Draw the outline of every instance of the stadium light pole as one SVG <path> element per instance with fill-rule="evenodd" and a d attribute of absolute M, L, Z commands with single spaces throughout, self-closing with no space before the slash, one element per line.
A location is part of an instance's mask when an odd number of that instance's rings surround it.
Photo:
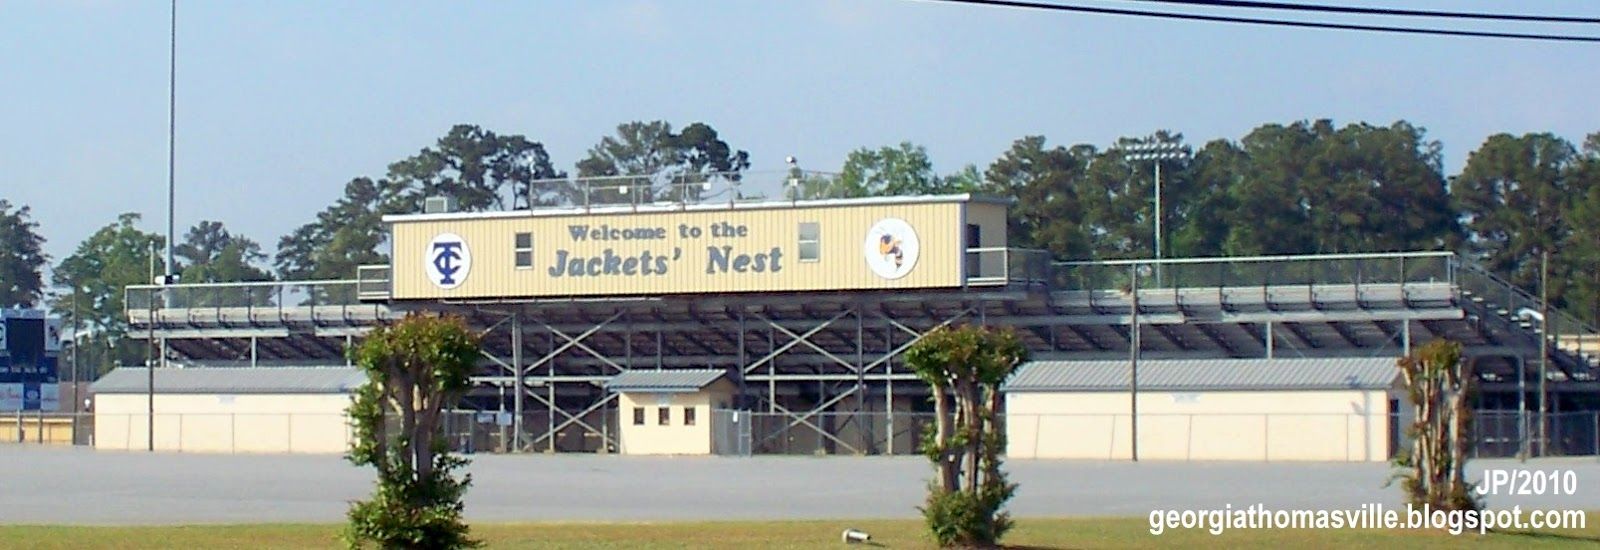
<path fill-rule="evenodd" d="M 1155 282 L 1159 288 L 1162 284 L 1161 267 L 1160 262 L 1163 256 L 1162 237 L 1162 221 L 1163 215 L 1161 174 L 1163 162 L 1190 158 L 1190 149 L 1175 141 L 1154 140 L 1121 148 L 1124 153 L 1124 159 L 1132 162 L 1151 161 L 1154 166 L 1154 197 L 1153 232 L 1154 256 L 1157 261 L 1155 267 Z"/>
<path fill-rule="evenodd" d="M 160 284 L 169 284 L 174 276 L 175 217 L 175 84 L 176 20 L 176 8 L 177 0 L 172 0 L 170 4 L 169 77 L 169 130 L 167 226 L 164 276 Z"/>

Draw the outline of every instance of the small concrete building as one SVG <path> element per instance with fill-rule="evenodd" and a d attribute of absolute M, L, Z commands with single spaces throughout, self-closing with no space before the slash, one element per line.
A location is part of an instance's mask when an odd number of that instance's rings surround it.
<path fill-rule="evenodd" d="M 1394 358 L 1323 358 L 1311 359 L 1140 360 L 1137 422 L 1139 460 L 1349 461 L 1384 461 L 1390 456 L 1397 425 L 1390 412 L 1397 410 L 1399 372 Z M 1132 456 L 1129 361 L 1042 361 L 1025 364 L 1004 387 L 1009 458 L 1128 459 Z"/>
<path fill-rule="evenodd" d="M 167 368 L 154 370 L 154 443 L 157 450 L 191 452 L 254 453 L 343 453 L 348 449 L 352 434 L 347 413 L 353 391 L 367 381 L 360 369 L 345 367 L 262 367 L 258 368 Z M 94 444 L 97 449 L 146 450 L 150 431 L 147 369 L 126 367 L 113 370 L 92 385 L 95 428 Z"/>
<path fill-rule="evenodd" d="M 634 455 L 707 455 L 712 453 L 713 411 L 729 409 L 736 387 L 724 378 L 726 371 L 718 369 L 702 370 L 632 370 L 615 376 L 605 385 L 609 390 L 618 393 L 620 420 L 619 453 Z"/>

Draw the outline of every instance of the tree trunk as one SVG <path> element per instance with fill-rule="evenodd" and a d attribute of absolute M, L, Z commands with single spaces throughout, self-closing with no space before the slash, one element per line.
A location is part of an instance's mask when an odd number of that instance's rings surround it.
<path fill-rule="evenodd" d="M 967 437 L 965 453 L 965 476 L 963 481 L 969 494 L 976 494 L 979 478 L 979 463 L 981 455 L 982 418 L 978 410 L 979 399 L 976 394 L 977 385 L 975 381 L 969 379 L 962 381 L 960 391 L 961 406 L 965 413 L 965 423 L 963 427 Z"/>
<path fill-rule="evenodd" d="M 402 368 L 389 378 L 390 383 L 396 385 L 396 392 L 401 411 L 401 434 L 415 434 L 416 421 L 415 406 L 415 387 L 406 371 Z M 401 451 L 402 465 L 407 472 L 414 475 L 415 471 L 416 443 L 415 437 L 406 437 L 406 447 Z"/>
<path fill-rule="evenodd" d="M 417 473 L 418 479 L 426 479 L 433 473 L 433 446 L 437 433 L 439 412 L 437 404 L 437 394 L 430 399 L 427 391 L 419 391 L 419 406 L 416 437 L 417 460 Z M 418 389 L 423 390 L 423 386 Z"/>
<path fill-rule="evenodd" d="M 945 492 L 952 492 L 958 489 L 955 466 L 951 461 L 952 455 L 951 450 L 943 447 L 952 435 L 950 399 L 946 392 L 946 386 L 940 385 L 932 388 L 935 401 L 937 445 L 941 446 L 937 464 L 939 471 L 941 487 Z"/>

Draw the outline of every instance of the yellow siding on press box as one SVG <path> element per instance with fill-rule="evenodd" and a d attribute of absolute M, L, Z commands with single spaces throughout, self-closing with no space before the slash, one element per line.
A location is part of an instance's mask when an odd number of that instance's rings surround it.
<path fill-rule="evenodd" d="M 399 299 L 588 296 L 767 291 L 846 290 L 956 287 L 961 285 L 961 215 L 965 202 L 853 205 L 656 213 L 619 213 L 434 220 L 404 220 L 392 222 L 393 251 L 392 256 L 393 297 Z M 913 227 L 920 243 L 919 260 L 908 274 L 892 281 L 871 272 L 863 255 L 863 244 L 871 226 L 884 218 L 900 218 Z M 549 273 L 558 249 L 586 258 L 602 255 L 607 248 L 620 257 L 639 257 L 642 253 L 679 255 L 663 275 L 553 277 Z M 472 260 L 469 272 L 458 287 L 449 290 L 435 286 L 427 275 L 428 247 L 435 235 L 449 232 L 465 239 Z M 731 246 L 733 255 L 781 252 L 778 272 L 708 273 L 709 246 Z M 666 229 L 665 240 L 574 240 L 568 227 L 576 225 Z M 820 223 L 820 260 L 801 263 L 798 253 L 799 222 Z M 533 233 L 533 269 L 514 268 L 514 233 Z M 711 225 L 746 226 L 746 237 L 719 238 L 711 236 Z M 680 226 L 701 228 L 700 238 L 680 237 Z"/>

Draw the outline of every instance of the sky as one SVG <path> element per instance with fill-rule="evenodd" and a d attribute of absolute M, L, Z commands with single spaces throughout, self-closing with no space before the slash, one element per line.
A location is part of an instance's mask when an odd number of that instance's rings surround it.
<path fill-rule="evenodd" d="M 1458 172 L 1470 152 L 1494 133 L 1552 132 L 1576 143 L 1600 129 L 1600 45 L 1326 31 L 1059 13 L 902 0 L 632 0 L 577 2 L 289 2 L 180 2 L 178 9 L 175 219 L 179 234 L 202 220 L 216 220 L 272 251 L 278 240 L 337 199 L 350 178 L 383 175 L 387 165 L 430 145 L 453 124 L 468 123 L 543 143 L 559 168 L 569 170 L 600 139 L 628 120 L 705 121 L 733 146 L 751 152 L 752 170 L 779 170 L 791 154 L 806 169 L 837 170 L 851 150 L 910 141 L 924 146 L 940 172 L 990 163 L 1020 137 L 1043 134 L 1052 144 L 1107 146 L 1122 136 L 1144 136 L 1163 129 L 1181 132 L 1191 143 L 1240 138 L 1261 124 L 1328 118 L 1338 123 L 1412 121 L 1443 143 L 1446 174 Z M 71 254 L 81 241 L 123 212 L 143 212 L 142 229 L 166 231 L 169 3 L 162 1 L 0 1 L 0 198 L 31 207 L 53 263 Z M 1600 16 L 1593 0 L 1549 0 L 1532 7 L 1515 0 L 1388 0 L 1367 4 L 1399 8 Z M 1446 23 L 1504 30 L 1600 35 L 1600 27 Z M 1084 1 L 1076 4 L 1142 8 L 1131 1 Z M 1384 24 L 1418 24 L 1411 20 L 1364 20 Z"/>

